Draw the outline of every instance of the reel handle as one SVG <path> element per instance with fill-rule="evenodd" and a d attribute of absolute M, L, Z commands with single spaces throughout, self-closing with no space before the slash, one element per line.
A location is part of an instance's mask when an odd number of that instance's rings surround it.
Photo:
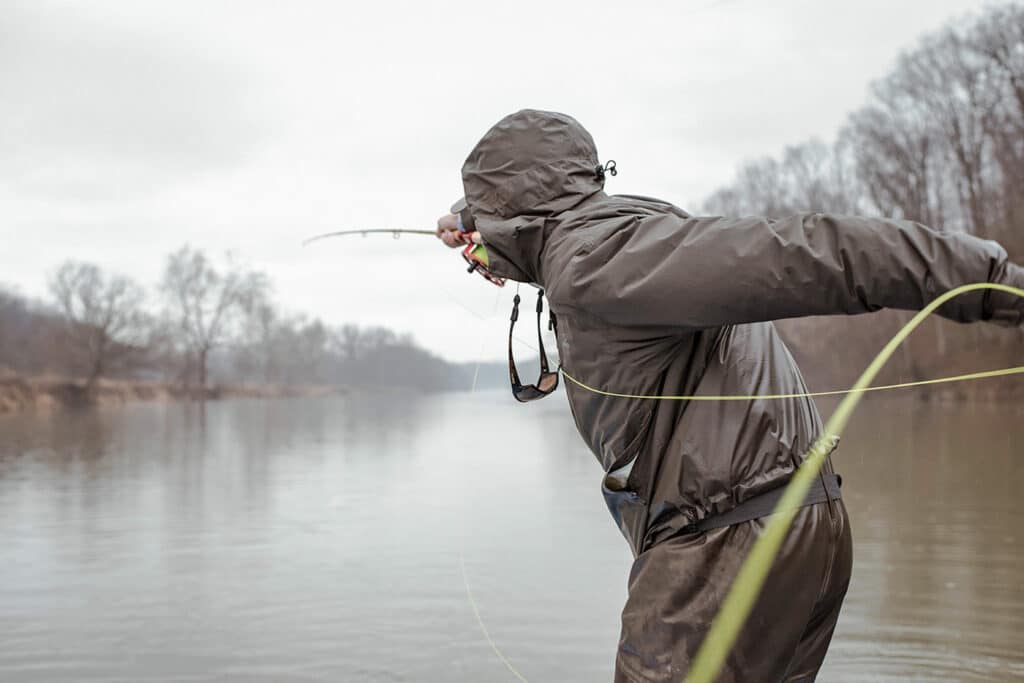
<path fill-rule="evenodd" d="M 470 237 L 465 246 L 462 250 L 461 254 L 468 266 L 467 272 L 470 273 L 476 272 L 493 284 L 500 287 L 505 285 L 505 279 L 490 272 L 489 267 L 489 259 L 485 247 L 480 243 Z M 470 235 L 475 235 L 478 240 L 480 235 L 475 232 Z"/>

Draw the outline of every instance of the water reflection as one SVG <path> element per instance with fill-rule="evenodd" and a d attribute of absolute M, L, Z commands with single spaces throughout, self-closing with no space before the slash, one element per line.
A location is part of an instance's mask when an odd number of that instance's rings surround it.
<path fill-rule="evenodd" d="M 21 681 L 156 680 L 507 680 L 510 676 L 482 639 L 465 596 L 460 554 L 493 637 L 530 681 L 609 681 L 630 558 L 598 495 L 598 466 L 580 444 L 561 399 L 519 406 L 506 395 L 366 396 L 304 400 L 132 405 L 117 409 L 0 417 L 0 535 L 8 552 L 0 571 L 0 679 Z M 857 553 L 851 592 L 822 681 L 1007 680 L 1024 675 L 1018 635 L 1024 627 L 1024 553 L 1018 492 L 1024 483 L 1020 449 L 1024 410 L 1005 406 L 937 406 L 874 399 L 859 412 L 837 458 L 854 524 Z"/>
<path fill-rule="evenodd" d="M 934 407 L 919 403 L 874 401 L 859 415 L 840 457 L 855 531 L 857 554 L 852 592 L 827 671 L 854 679 L 855 675 L 898 678 L 922 675 L 931 681 L 1008 680 L 1024 676 L 1019 634 L 1024 626 L 1024 552 L 1020 530 L 1024 517 L 1017 500 L 1024 481 L 1022 407 L 974 405 Z"/>

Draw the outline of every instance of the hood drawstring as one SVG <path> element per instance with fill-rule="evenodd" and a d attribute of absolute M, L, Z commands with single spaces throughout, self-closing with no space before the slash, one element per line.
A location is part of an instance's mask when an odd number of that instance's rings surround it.
<path fill-rule="evenodd" d="M 606 175 L 606 173 L 612 176 L 616 176 L 617 174 L 616 162 L 613 160 L 609 160 L 605 165 L 598 164 L 595 168 L 595 173 L 596 179 L 600 182 L 604 182 Z"/>

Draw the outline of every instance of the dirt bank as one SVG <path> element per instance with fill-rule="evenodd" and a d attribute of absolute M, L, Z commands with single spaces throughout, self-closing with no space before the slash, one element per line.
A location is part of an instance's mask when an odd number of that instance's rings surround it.
<path fill-rule="evenodd" d="M 33 409 L 48 409 L 89 405 L 108 405 L 139 401 L 155 401 L 239 398 L 276 398 L 292 396 L 310 396 L 340 393 L 339 388 L 323 386 L 214 386 L 202 392 L 165 383 L 123 380 L 101 380 L 91 393 L 86 391 L 82 382 L 65 378 L 48 376 L 34 377 L 25 377 L 14 375 L 0 375 L 0 414 Z"/>

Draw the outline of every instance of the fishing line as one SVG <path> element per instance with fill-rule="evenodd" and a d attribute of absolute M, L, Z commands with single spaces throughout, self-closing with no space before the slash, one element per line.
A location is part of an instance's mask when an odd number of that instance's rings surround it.
<path fill-rule="evenodd" d="M 482 321 L 488 321 L 493 318 L 496 312 L 496 307 L 489 316 L 485 316 L 464 303 L 456 294 L 446 287 L 438 285 L 438 288 L 455 304 L 474 317 Z M 500 294 L 500 290 L 498 290 L 499 296 Z"/>
<path fill-rule="evenodd" d="M 476 620 L 485 639 L 497 657 L 521 683 L 528 683 L 526 678 L 518 671 L 504 655 L 491 636 L 483 620 L 469 583 L 465 565 L 464 554 L 460 548 L 459 559 L 462 576 L 468 599 Z M 304 241 L 303 246 L 327 238 L 349 235 L 385 234 L 390 233 L 396 240 L 403 234 L 411 234 L 436 236 L 436 232 L 432 230 L 380 229 L 368 229 L 364 230 L 344 230 L 316 235 Z M 501 290 L 497 290 L 491 314 L 486 318 L 466 305 L 457 297 L 446 291 L 447 295 L 472 316 L 485 321 L 496 314 L 500 300 Z M 482 360 L 484 346 L 487 338 L 485 329 L 481 337 L 470 390 L 471 395 L 476 391 Z"/>
<path fill-rule="evenodd" d="M 608 397 L 647 400 L 708 401 L 741 401 L 809 398 L 873 392 L 989 378 L 1019 374 L 1024 374 L 1024 365 L 1007 368 L 970 373 L 939 378 L 860 388 L 853 387 L 839 390 L 785 394 L 725 395 L 648 395 L 611 392 L 592 387 L 575 378 L 562 368 L 561 374 L 573 383 L 589 392 Z"/>
<path fill-rule="evenodd" d="M 475 393 L 479 372 L 481 366 L 484 347 L 487 338 L 486 331 L 481 335 L 481 339 L 477 355 L 477 361 L 475 365 L 472 384 L 470 394 Z M 494 302 L 490 316 L 487 318 L 493 318 L 497 311 L 501 292 L 499 289 L 496 293 Z M 482 320 L 487 320 L 472 311 L 466 306 L 466 310 Z"/>
<path fill-rule="evenodd" d="M 459 559 L 461 573 L 467 597 L 477 623 L 485 639 L 497 657 L 515 677 L 523 683 L 528 683 L 527 679 L 523 676 L 505 656 L 491 636 L 482 618 L 479 607 L 475 599 L 471 589 L 465 565 L 464 553 L 460 548 Z M 471 394 L 475 393 L 479 371 L 482 361 L 482 354 L 486 338 L 486 329 L 482 336 L 478 354 L 478 359 L 475 366 Z M 490 318 L 496 314 L 500 300 L 500 289 L 496 294 Z M 474 315 L 482 320 L 487 320 L 473 311 L 469 311 Z"/>
<path fill-rule="evenodd" d="M 885 364 L 920 323 L 946 302 L 962 294 L 982 290 L 1000 291 L 1024 298 L 1024 290 L 992 283 L 979 283 L 958 287 L 937 298 L 920 311 L 894 335 L 872 361 L 853 386 L 844 390 L 760 395 L 651 395 L 620 393 L 591 387 L 561 368 L 562 375 L 584 390 L 606 397 L 650 400 L 723 401 L 778 400 L 844 395 L 843 399 L 825 426 L 821 435 L 792 477 L 775 509 L 768 518 L 763 534 L 755 543 L 739 571 L 694 661 L 684 683 L 713 683 L 750 612 L 795 515 L 831 449 L 834 437 L 839 437 L 865 393 L 1023 374 L 1024 366 L 1020 366 L 917 381 L 875 386 L 869 386 Z M 463 562 L 463 576 L 474 613 L 485 637 L 503 663 L 521 680 L 525 681 L 494 644 L 482 620 L 469 588 Z"/>
<path fill-rule="evenodd" d="M 868 387 L 888 360 L 920 323 L 946 302 L 962 294 L 983 290 L 1001 291 L 1024 299 L 1024 289 L 991 283 L 978 283 L 958 287 L 938 297 L 919 312 L 893 337 L 872 361 L 826 423 L 822 433 L 792 477 L 774 511 L 767 519 L 763 534 L 757 539 L 739 571 L 696 656 L 684 683 L 711 683 L 717 676 L 751 610 L 799 507 L 826 460 L 832 438 L 840 436 Z"/>
<path fill-rule="evenodd" d="M 466 590 L 467 596 L 475 616 L 477 622 L 485 638 L 495 654 L 515 677 L 523 683 L 528 683 L 527 679 L 520 673 L 504 655 L 492 638 L 484 622 L 481 617 L 479 609 L 471 590 L 466 571 L 464 558 L 460 552 L 460 564 L 464 583 Z"/>
<path fill-rule="evenodd" d="M 871 383 L 898 348 L 920 324 L 946 302 L 962 294 L 984 290 L 1000 291 L 1024 299 L 1024 290 L 996 283 L 976 283 L 955 288 L 938 297 L 921 310 L 897 332 L 876 356 L 851 388 L 843 390 L 767 395 L 644 395 L 613 392 L 589 386 L 560 368 L 564 377 L 584 390 L 607 397 L 649 400 L 722 401 L 794 399 L 839 395 L 845 396 L 825 425 L 821 434 L 791 478 L 773 512 L 767 517 L 763 533 L 755 542 L 732 584 L 685 679 L 685 683 L 711 683 L 718 674 L 749 615 L 795 515 L 827 457 L 834 438 L 841 435 L 864 394 L 871 392 L 1020 374 L 1024 373 L 1024 366 L 985 371 L 940 378 L 871 387 Z M 495 654 L 522 683 L 528 683 L 503 654 L 491 637 L 483 621 L 469 584 L 461 551 L 460 562 L 465 588 L 478 625 Z M 340 234 L 379 232 L 433 234 L 433 231 L 385 230 L 354 230 L 317 236 L 306 242 Z M 478 361 L 471 393 L 475 390 L 480 361 Z"/>
<path fill-rule="evenodd" d="M 677 16 L 686 16 L 699 13 L 708 10 L 713 9 L 730 4 L 734 4 L 740 0 L 717 0 L 701 6 L 688 8 Z"/>

